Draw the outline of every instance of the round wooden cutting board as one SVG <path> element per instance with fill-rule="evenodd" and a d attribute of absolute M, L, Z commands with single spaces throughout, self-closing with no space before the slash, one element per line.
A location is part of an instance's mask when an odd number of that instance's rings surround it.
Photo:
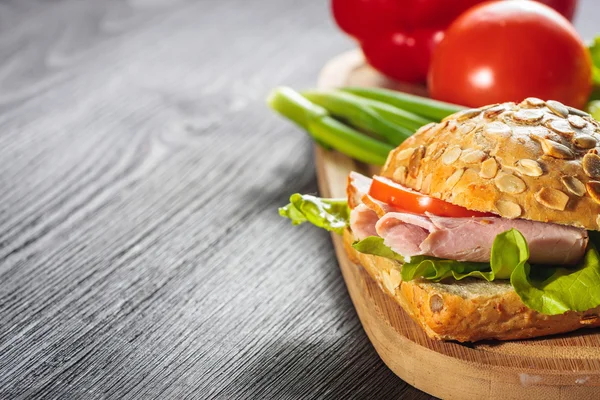
<path fill-rule="evenodd" d="M 363 326 L 377 352 L 390 369 L 406 382 L 437 397 L 455 399 L 499 398 L 504 399 L 600 399 L 600 332 L 596 330 L 582 330 L 569 334 L 540 339 L 505 342 L 492 341 L 469 344 L 436 341 L 428 338 L 422 330 L 395 301 L 383 293 L 376 282 L 359 266 L 351 262 L 346 255 L 341 237 L 332 235 L 338 260 L 350 295 Z M 359 51 L 351 51 L 335 58 L 325 66 L 319 79 L 319 88 L 329 88 L 341 86 L 383 86 L 425 95 L 425 88 L 399 85 L 384 78 L 365 64 Z M 357 162 L 339 153 L 315 147 L 320 194 L 325 197 L 345 197 L 346 176 L 352 170 L 372 175 L 377 169 Z"/>

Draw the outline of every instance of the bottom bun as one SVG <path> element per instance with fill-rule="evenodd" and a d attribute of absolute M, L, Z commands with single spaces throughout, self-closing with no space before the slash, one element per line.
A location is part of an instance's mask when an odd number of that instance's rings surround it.
<path fill-rule="evenodd" d="M 487 282 L 482 280 L 468 279 L 446 283 L 435 283 L 418 279 L 406 282 L 400 280 L 398 271 L 399 263 L 388 259 L 358 252 L 351 246 L 355 239 L 350 230 L 345 230 L 344 235 L 344 244 L 347 252 L 352 261 L 363 266 L 370 276 L 379 283 L 380 288 L 394 299 L 426 332 L 430 338 L 441 340 L 456 340 L 462 342 L 469 342 L 487 339 L 509 340 L 530 338 L 573 331 L 582 328 L 600 327 L 600 307 L 583 312 L 569 312 L 559 315 L 545 315 L 530 309 L 524 305 L 508 281 Z"/>

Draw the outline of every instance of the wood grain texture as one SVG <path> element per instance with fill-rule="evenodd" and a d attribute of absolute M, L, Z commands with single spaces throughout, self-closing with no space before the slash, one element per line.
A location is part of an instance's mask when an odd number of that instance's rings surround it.
<path fill-rule="evenodd" d="M 53 1 L 14 0 L 0 3 L 0 398 L 195 398 L 199 399 L 396 397 L 421 394 L 403 383 L 380 361 L 361 328 L 341 278 L 328 235 L 308 227 L 293 228 L 276 214 L 292 192 L 317 192 L 310 139 L 268 110 L 264 99 L 271 88 L 282 83 L 305 88 L 315 84 L 318 71 L 329 57 L 353 45 L 334 30 L 324 1 L 273 0 L 254 2 L 243 0 L 211 1 L 159 0 Z"/>
<path fill-rule="evenodd" d="M 363 331 L 348 296 L 327 234 L 306 226 L 293 228 L 275 213 L 291 192 L 317 192 L 311 143 L 304 134 L 271 113 L 263 102 L 270 88 L 283 83 L 299 88 L 313 86 L 321 66 L 330 58 L 353 45 L 333 28 L 325 0 L 262 0 L 4 0 L 0 2 L 0 398 L 123 399 L 135 398 L 220 399 L 273 398 L 428 398 L 396 377 L 380 360 Z"/>

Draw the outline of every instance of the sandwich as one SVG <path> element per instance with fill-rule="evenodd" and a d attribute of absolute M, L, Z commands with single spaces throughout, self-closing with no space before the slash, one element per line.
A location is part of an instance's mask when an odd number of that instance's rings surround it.
<path fill-rule="evenodd" d="M 600 125 L 588 114 L 556 102 L 530 98 L 519 104 L 505 103 L 457 112 L 438 123 L 425 125 L 391 152 L 379 174 L 369 178 L 353 171 L 348 177 L 346 199 L 327 199 L 298 194 L 292 195 L 288 205 L 280 209 L 280 214 L 296 224 L 307 222 L 342 235 L 349 257 L 358 264 L 434 339 L 469 342 L 487 339 L 509 340 L 529 338 L 600 326 L 600 264 L 598 232 L 600 225 Z"/>

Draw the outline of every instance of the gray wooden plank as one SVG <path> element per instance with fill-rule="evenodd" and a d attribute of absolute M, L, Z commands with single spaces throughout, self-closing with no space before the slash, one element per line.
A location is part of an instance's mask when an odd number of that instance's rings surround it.
<path fill-rule="evenodd" d="M 340 277 L 327 235 L 307 228 L 293 229 L 275 213 L 293 191 L 316 192 L 310 141 L 268 111 L 263 101 L 270 88 L 283 83 L 301 87 L 313 85 L 319 68 L 329 57 L 352 45 L 333 29 L 323 2 L 267 1 L 262 2 L 118 1 L 81 3 L 67 0 L 44 4 L 32 1 L 3 3 L 4 18 L 15 25 L 0 47 L 5 63 L 0 69 L 0 227 L 0 395 L 6 397 L 89 398 L 293 398 L 389 396 L 419 392 L 405 385 L 382 364 L 362 331 Z"/>
<path fill-rule="evenodd" d="M 362 330 L 340 276 L 327 234 L 307 227 L 290 227 L 275 211 L 293 191 L 316 192 L 310 142 L 303 134 L 271 113 L 263 102 L 269 90 L 280 83 L 303 88 L 314 84 L 319 68 L 332 56 L 352 46 L 332 25 L 325 1 L 278 0 L 246 1 L 138 0 L 76 1 L 13 0 L 0 2 L 0 398 L 367 398 L 428 397 L 395 377 L 379 359 Z"/>

